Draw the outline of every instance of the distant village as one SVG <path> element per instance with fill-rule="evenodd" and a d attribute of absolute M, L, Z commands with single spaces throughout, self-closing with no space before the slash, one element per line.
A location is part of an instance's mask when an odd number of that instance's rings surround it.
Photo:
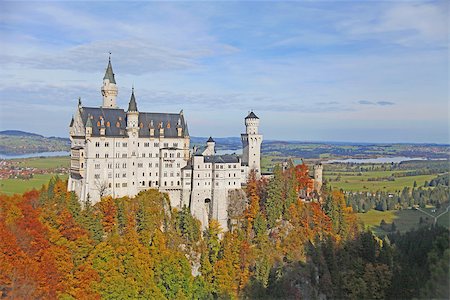
<path fill-rule="evenodd" d="M 34 175 L 41 174 L 57 174 L 61 175 L 64 174 L 68 174 L 70 168 L 63 167 L 42 169 L 33 167 L 23 166 L 20 164 L 24 163 L 20 160 L 0 160 L 0 179 L 23 179 L 25 180 L 33 178 Z"/>

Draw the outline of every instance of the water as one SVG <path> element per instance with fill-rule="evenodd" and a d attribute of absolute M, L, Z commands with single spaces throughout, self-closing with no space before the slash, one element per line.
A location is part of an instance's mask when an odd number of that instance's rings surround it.
<path fill-rule="evenodd" d="M 242 153 L 242 149 L 236 149 L 234 150 L 216 150 L 216 155 L 235 154 L 241 155 Z"/>
<path fill-rule="evenodd" d="M 354 163 L 358 164 L 371 163 L 375 164 L 378 163 L 399 163 L 404 161 L 419 160 L 427 160 L 427 158 L 419 157 L 410 157 L 398 156 L 396 157 L 385 157 L 371 158 L 353 159 L 355 158 L 343 159 L 331 160 L 324 162 L 327 163 Z"/>
<path fill-rule="evenodd" d="M 25 158 L 42 157 L 46 157 L 65 156 L 69 156 L 70 154 L 70 152 L 66 151 L 58 151 L 54 152 L 46 152 L 32 153 L 16 155 L 10 155 L 0 154 L 0 159 L 18 159 Z"/>

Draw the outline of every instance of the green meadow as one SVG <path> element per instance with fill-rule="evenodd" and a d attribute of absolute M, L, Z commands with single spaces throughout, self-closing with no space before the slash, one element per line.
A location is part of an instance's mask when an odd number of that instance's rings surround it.
<path fill-rule="evenodd" d="M 18 165 L 22 167 L 31 167 L 39 169 L 51 169 L 55 168 L 66 167 L 68 168 L 70 164 L 70 157 L 68 156 L 62 156 L 60 157 L 41 157 L 22 159 L 17 159 L 11 160 L 18 162 Z"/>
<path fill-rule="evenodd" d="M 57 174 L 37 174 L 32 177 L 34 178 L 23 180 L 25 179 L 4 179 L 0 180 L 0 192 L 9 195 L 18 194 L 22 194 L 23 192 L 28 191 L 34 189 L 40 189 L 43 185 L 47 185 L 49 181 L 52 177 Z M 57 175 L 63 179 L 67 179 L 69 175 L 63 174 L 65 175 Z"/>
<path fill-rule="evenodd" d="M 404 210 L 399 210 L 383 211 L 371 210 L 365 213 L 358 213 L 357 215 L 359 220 L 364 224 L 365 228 L 371 230 L 378 235 L 381 236 L 388 234 L 392 223 L 395 222 L 395 228 L 401 232 L 406 232 L 424 226 L 434 224 L 434 218 L 418 210 L 412 209 L 406 209 Z M 449 211 L 437 218 L 437 224 L 450 229 L 449 218 Z M 444 212 L 449 203 L 444 206 L 431 215 L 437 216 Z M 387 224 L 386 228 L 381 228 L 380 224 L 383 219 Z M 429 208 L 425 210 L 429 213 L 435 208 Z M 422 217 L 422 223 L 419 222 Z"/>

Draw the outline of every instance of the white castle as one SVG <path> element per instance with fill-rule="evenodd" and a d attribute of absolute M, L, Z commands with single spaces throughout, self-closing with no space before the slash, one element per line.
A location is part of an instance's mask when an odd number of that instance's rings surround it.
<path fill-rule="evenodd" d="M 192 214 L 201 221 L 203 229 L 207 227 L 210 219 L 217 219 L 224 230 L 228 230 L 228 212 L 229 192 L 241 188 L 246 182 L 250 170 L 254 169 L 259 177 L 261 173 L 260 156 L 262 137 L 258 132 L 259 119 L 252 111 L 245 119 L 246 133 L 242 134 L 243 152 L 242 157 L 235 154 L 216 155 L 214 139 L 209 138 L 204 149 L 194 149 L 190 152 L 190 138 L 187 124 L 182 110 L 178 113 L 153 113 L 139 112 L 133 88 L 127 111 L 117 107 L 116 102 L 118 91 L 110 59 L 102 84 L 103 103 L 101 107 L 83 107 L 80 99 L 78 106 L 70 124 L 71 162 L 68 190 L 76 192 L 81 202 L 89 199 L 93 203 L 100 201 L 101 197 L 109 195 L 115 198 L 126 196 L 132 197 L 144 190 L 153 188 L 169 194 L 171 206 L 179 208 L 185 206 L 189 207 Z"/>

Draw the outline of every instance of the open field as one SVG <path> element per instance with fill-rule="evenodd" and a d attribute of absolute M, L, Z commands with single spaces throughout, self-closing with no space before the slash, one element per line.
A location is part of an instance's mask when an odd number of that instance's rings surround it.
<path fill-rule="evenodd" d="M 23 167 L 30 167 L 39 169 L 43 169 L 62 168 L 60 167 L 68 168 L 70 163 L 70 157 L 68 156 L 62 156 L 60 157 L 41 157 L 21 159 L 13 159 L 12 161 L 18 162 L 18 166 Z"/>
<path fill-rule="evenodd" d="M 437 176 L 437 174 L 429 175 L 423 175 L 400 177 L 396 177 L 394 181 L 368 181 L 367 178 L 383 177 L 376 174 L 377 173 L 385 173 L 383 172 L 376 171 L 374 172 L 365 172 L 364 176 L 346 175 L 341 176 L 339 181 L 329 181 L 328 184 L 331 188 L 342 189 L 345 191 L 377 191 L 377 190 L 389 192 L 401 191 L 404 187 L 408 187 L 412 188 L 415 181 L 418 186 L 424 186 L 425 181 L 429 181 Z"/>
<path fill-rule="evenodd" d="M 366 213 L 358 213 L 358 219 L 364 223 L 365 227 L 372 230 L 376 234 L 380 236 L 388 234 L 390 232 L 385 229 L 389 229 L 392 222 L 395 222 L 396 227 L 400 232 L 404 232 L 420 227 L 418 226 L 430 225 L 434 223 L 434 219 L 421 211 L 412 209 L 404 209 L 406 210 L 379 211 L 375 210 L 371 210 Z M 442 226 L 450 229 L 449 218 L 449 211 L 439 217 L 437 223 Z M 436 216 L 445 210 L 446 206 L 431 214 Z M 385 228 L 380 228 L 380 222 L 384 219 L 388 226 Z M 420 218 L 422 218 L 423 223 L 420 225 Z M 429 208 L 430 211 L 434 209 Z"/>
<path fill-rule="evenodd" d="M 42 185 L 46 185 L 52 177 L 57 174 L 37 174 L 33 176 L 33 178 L 28 180 L 18 179 L 4 179 L 0 180 L 0 193 L 4 193 L 8 195 L 19 194 L 34 189 L 40 189 Z M 63 179 L 67 179 L 69 175 L 57 175 Z"/>

